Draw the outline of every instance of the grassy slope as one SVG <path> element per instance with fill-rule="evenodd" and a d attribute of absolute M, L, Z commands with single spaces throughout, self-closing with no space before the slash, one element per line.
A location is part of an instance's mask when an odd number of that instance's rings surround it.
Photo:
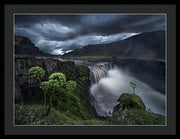
<path fill-rule="evenodd" d="M 99 125 L 108 124 L 108 122 L 104 120 L 102 120 L 95 118 L 90 119 L 86 120 L 78 119 L 77 117 L 75 118 L 72 113 L 62 112 L 59 111 L 54 108 L 52 108 L 47 118 L 47 120 L 45 116 L 43 116 L 44 112 L 44 108 L 43 105 L 38 105 L 35 104 L 31 105 L 26 105 L 22 106 L 18 105 L 15 106 L 15 115 L 16 119 L 15 120 L 15 124 L 20 125 Z"/>

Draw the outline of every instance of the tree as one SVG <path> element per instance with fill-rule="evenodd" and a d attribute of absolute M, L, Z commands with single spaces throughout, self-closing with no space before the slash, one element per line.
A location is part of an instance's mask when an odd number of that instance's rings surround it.
<path fill-rule="evenodd" d="M 45 71 L 41 68 L 37 66 L 36 67 L 32 67 L 28 72 L 29 76 L 33 78 L 39 80 L 40 84 L 40 89 L 42 89 L 44 93 L 44 104 L 45 116 L 47 117 L 51 109 L 52 105 L 53 98 L 58 94 L 56 93 L 61 93 L 66 91 L 70 91 L 70 92 L 74 91 L 77 86 L 76 82 L 71 80 L 67 82 L 66 81 L 66 76 L 62 73 L 53 73 L 49 76 L 48 81 L 44 81 L 42 83 L 41 80 L 44 76 L 45 75 Z M 46 104 L 48 105 L 48 109 L 46 111 Z M 47 94 L 48 96 L 49 99 L 47 99 Z"/>
<path fill-rule="evenodd" d="M 48 88 L 51 90 L 48 92 L 49 96 L 48 108 L 46 112 L 46 116 L 48 116 L 49 113 L 52 106 L 52 100 L 54 96 L 54 93 L 60 91 L 61 87 L 59 81 L 55 79 L 56 80 L 49 80 L 48 83 Z"/>
<path fill-rule="evenodd" d="M 133 90 L 133 94 L 135 94 L 135 88 L 138 86 L 133 82 L 135 81 L 130 81 L 130 86 L 131 86 Z"/>
<path fill-rule="evenodd" d="M 64 85 L 66 85 L 66 76 L 62 73 L 53 73 L 49 76 L 49 80 L 41 83 L 41 84 L 40 88 L 46 92 L 49 96 L 48 108 L 46 112 L 46 116 L 48 116 L 49 113 L 52 105 L 52 102 L 55 92 L 62 92 Z"/>
<path fill-rule="evenodd" d="M 34 67 L 33 67 L 29 69 L 28 74 L 30 77 L 35 79 L 39 81 L 39 83 L 41 83 L 41 79 L 44 77 L 45 73 L 45 72 L 41 67 L 37 66 L 36 66 Z"/>

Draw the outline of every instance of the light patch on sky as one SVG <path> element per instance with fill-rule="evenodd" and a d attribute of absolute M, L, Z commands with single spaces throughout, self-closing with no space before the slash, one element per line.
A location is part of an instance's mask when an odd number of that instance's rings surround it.
<path fill-rule="evenodd" d="M 62 55 L 66 53 L 68 53 L 74 50 L 70 50 L 64 51 L 61 49 L 56 49 L 54 50 L 53 50 L 51 54 L 58 55 Z"/>
<path fill-rule="evenodd" d="M 67 53 L 72 52 L 74 50 L 69 50 L 64 53 Z"/>
<path fill-rule="evenodd" d="M 58 55 L 63 55 L 65 53 L 61 50 L 63 49 L 57 49 L 53 50 L 51 54 L 57 55 L 60 54 Z"/>

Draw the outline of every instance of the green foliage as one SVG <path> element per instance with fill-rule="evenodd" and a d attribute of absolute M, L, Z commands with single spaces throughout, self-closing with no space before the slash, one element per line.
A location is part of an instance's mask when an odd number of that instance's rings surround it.
<path fill-rule="evenodd" d="M 41 88 L 44 92 L 48 92 L 51 88 L 49 84 L 49 81 L 45 81 L 40 84 L 40 90 Z"/>
<path fill-rule="evenodd" d="M 54 92 L 61 91 L 61 90 L 66 83 L 66 78 L 64 74 L 62 73 L 53 73 L 49 76 L 49 80 L 47 81 L 42 82 L 40 86 L 40 87 L 43 91 L 47 92 L 51 93 L 49 92 Z"/>
<path fill-rule="evenodd" d="M 50 112 L 53 100 L 55 94 L 53 93 L 58 92 L 58 93 L 62 92 L 63 88 L 66 83 L 66 78 L 64 74 L 62 73 L 53 73 L 49 76 L 49 80 L 41 83 L 40 88 L 44 91 L 49 95 L 49 99 L 48 104 L 49 106 L 46 112 L 46 116 L 48 116 L 49 112 Z M 44 96 L 44 101 L 46 101 L 46 96 Z M 45 104 L 47 103 L 45 102 L 44 102 Z"/>
<path fill-rule="evenodd" d="M 135 82 L 134 81 L 130 81 L 130 85 L 135 85 Z"/>
<path fill-rule="evenodd" d="M 55 79 L 58 83 L 59 82 L 60 87 L 63 87 L 66 83 L 66 76 L 62 73 L 52 73 L 49 77 L 49 81 L 55 81 Z M 55 84 L 53 82 L 50 83 Z"/>
<path fill-rule="evenodd" d="M 76 89 L 77 85 L 75 81 L 71 81 L 71 80 L 67 82 L 66 83 L 66 87 L 68 91 L 74 91 Z"/>
<path fill-rule="evenodd" d="M 28 72 L 28 75 L 33 78 L 40 81 L 44 76 L 45 75 L 45 71 L 40 67 L 39 66 L 35 66 L 35 67 L 30 68 Z"/>
<path fill-rule="evenodd" d="M 130 81 L 130 86 L 132 87 L 133 91 L 134 95 L 135 93 L 135 89 L 137 86 L 134 81 Z"/>
<path fill-rule="evenodd" d="M 68 105 L 69 104 L 74 105 L 77 107 L 82 107 L 82 109 L 80 109 L 83 114 L 81 115 L 79 114 L 75 116 L 78 117 L 81 119 L 87 115 L 87 117 L 93 117 L 94 115 L 91 107 L 88 102 L 88 90 L 90 82 L 89 81 L 89 71 L 88 67 L 80 65 L 76 65 L 72 64 L 73 65 L 68 64 L 66 65 L 67 61 L 66 63 L 63 63 L 63 66 L 61 70 L 54 71 L 56 72 L 60 72 L 66 75 L 67 82 L 68 81 L 75 81 L 77 86 L 74 91 L 70 91 L 69 92 L 66 87 L 63 92 L 66 92 L 67 90 L 69 95 L 72 95 L 72 97 L 76 97 L 80 100 L 79 103 L 81 105 L 75 105 L 76 104 L 78 103 L 73 103 L 73 101 L 69 102 L 71 103 L 65 102 L 63 100 L 63 99 L 67 101 L 70 100 L 66 98 L 69 96 L 64 95 L 65 96 L 61 95 L 65 93 L 62 93 L 58 95 L 56 95 L 56 100 L 53 101 L 55 107 L 58 103 L 59 103 L 60 108 L 59 106 L 58 110 L 62 109 L 61 110 L 65 109 L 68 111 L 69 109 L 71 114 L 72 114 L 72 110 L 74 114 L 76 108 L 74 108 Z M 65 103 L 68 103 L 67 106 L 64 105 L 66 105 Z M 74 92 L 73 94 L 71 93 Z M 61 103 L 61 107 L 60 104 L 60 103 Z M 60 101 L 62 102 L 58 102 Z M 59 99 L 60 98 L 62 99 Z M 65 113 L 65 110 L 64 111 Z"/>
<path fill-rule="evenodd" d="M 83 106 L 79 97 L 75 94 L 70 91 L 71 92 L 66 93 L 62 93 L 59 97 L 58 99 L 58 103 L 56 109 L 57 109 L 62 112 L 65 112 L 67 115 L 68 113 L 75 119 L 90 119 L 93 117 L 86 112 L 86 107 Z"/>
<path fill-rule="evenodd" d="M 62 85 L 59 81 L 55 79 L 56 80 L 49 80 L 48 83 L 49 87 L 51 91 L 49 92 L 53 92 L 60 91 L 62 86 L 60 85 Z"/>

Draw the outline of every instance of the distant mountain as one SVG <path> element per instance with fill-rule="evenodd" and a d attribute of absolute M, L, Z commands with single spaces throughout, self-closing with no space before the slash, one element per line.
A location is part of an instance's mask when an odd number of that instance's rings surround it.
<path fill-rule="evenodd" d="M 131 58 L 129 57 L 136 58 L 143 58 L 150 59 L 157 58 L 164 59 L 165 57 L 165 31 L 154 31 L 150 32 L 146 32 L 136 35 L 135 35 L 123 40 L 107 44 L 103 44 L 89 45 L 84 47 L 80 49 L 75 49 L 74 51 L 64 54 L 63 57 L 67 57 L 86 56 L 93 56 L 97 55 L 110 56 L 116 56 L 120 58 Z"/>
<path fill-rule="evenodd" d="M 29 38 L 22 36 L 17 36 L 16 34 L 15 39 L 15 54 L 20 55 L 24 55 L 39 56 L 52 56 L 51 54 L 43 52 L 44 51 L 39 50 L 39 48 L 35 46 Z"/>

